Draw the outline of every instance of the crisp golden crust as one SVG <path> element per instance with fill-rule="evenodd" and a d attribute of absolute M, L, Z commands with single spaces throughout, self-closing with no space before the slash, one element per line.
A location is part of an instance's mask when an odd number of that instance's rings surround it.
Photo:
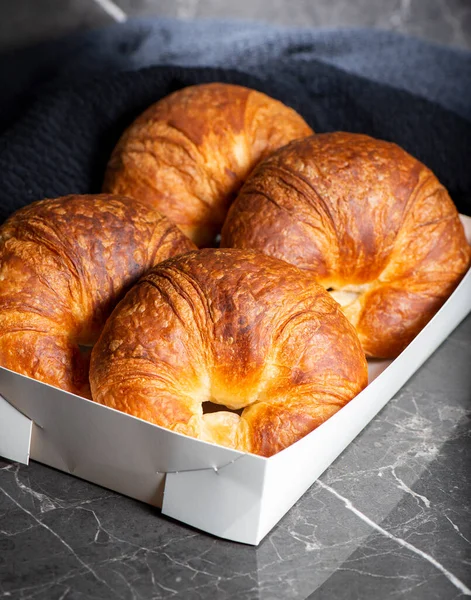
<path fill-rule="evenodd" d="M 453 290 L 469 267 L 471 252 L 455 207 L 446 191 L 429 169 L 396 145 L 357 134 L 333 133 L 316 135 L 290 144 L 276 152 L 255 169 L 232 206 L 222 231 L 221 247 L 251 248 L 285 260 L 303 269 L 316 273 L 319 281 L 342 305 L 343 310 L 355 327 L 367 356 L 396 357 L 433 316 Z"/>
<path fill-rule="evenodd" d="M 206 249 L 163 262 L 140 279 L 113 312 L 92 352 L 90 379 L 93 400 L 185 434 L 268 457 L 293 443 L 314 429 L 361 391 L 367 384 L 366 360 L 354 330 L 331 297 L 315 281 L 311 274 L 278 260 L 250 251 Z M 241 415 L 225 411 L 203 414 L 202 404 L 209 401 L 234 410 L 243 409 Z"/>
<path fill-rule="evenodd" d="M 34 203 L 14 213 L 0 228 L 0 365 L 66 390 L 89 397 L 88 372 L 88 355 L 78 347 L 92 345 L 98 337 L 106 319 L 125 291 L 148 269 L 162 260 L 193 249 L 193 243 L 162 215 L 129 198 L 108 195 L 86 196 L 73 195 Z"/>
<path fill-rule="evenodd" d="M 147 109 L 124 133 L 113 152 L 106 171 L 103 189 L 107 192 L 123 194 L 145 202 L 167 216 L 200 246 L 210 244 L 221 228 L 229 206 L 243 182 L 256 163 L 271 152 L 292 140 L 312 134 L 312 130 L 296 112 L 279 102 L 259 92 L 235 85 L 214 83 L 187 87 L 164 98 Z"/>

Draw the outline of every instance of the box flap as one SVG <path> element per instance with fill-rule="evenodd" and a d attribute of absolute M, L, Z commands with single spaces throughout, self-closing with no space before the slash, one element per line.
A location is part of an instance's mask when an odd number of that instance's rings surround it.
<path fill-rule="evenodd" d="M 0 455 L 10 460 L 28 465 L 29 461 L 32 429 L 32 421 L 0 396 Z"/>
<path fill-rule="evenodd" d="M 263 457 L 245 454 L 218 468 L 167 474 L 162 509 L 163 514 L 223 538 L 254 545 L 258 544 L 261 538 L 259 533 L 260 529 L 263 490 L 265 483 L 265 473 L 268 461 Z"/>

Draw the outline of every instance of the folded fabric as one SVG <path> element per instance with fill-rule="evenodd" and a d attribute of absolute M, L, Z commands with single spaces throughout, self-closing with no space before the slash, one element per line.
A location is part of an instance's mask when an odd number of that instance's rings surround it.
<path fill-rule="evenodd" d="M 390 33 L 366 30 L 330 30 L 286 29 L 251 23 L 211 21 L 179 21 L 166 19 L 132 21 L 0 57 L 0 83 L 3 93 L 0 102 L 0 222 L 14 210 L 34 200 L 72 193 L 99 192 L 108 156 L 123 130 L 148 105 L 178 88 L 200 82 L 223 81 L 249 86 L 276 97 L 300 112 L 316 132 L 339 130 L 361 132 L 398 143 L 432 169 L 449 191 L 459 210 L 467 214 L 471 213 L 471 101 L 471 53 L 439 46 Z"/>

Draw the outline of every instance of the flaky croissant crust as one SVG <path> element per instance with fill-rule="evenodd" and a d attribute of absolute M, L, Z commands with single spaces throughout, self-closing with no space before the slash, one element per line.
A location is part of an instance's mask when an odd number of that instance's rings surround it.
<path fill-rule="evenodd" d="M 106 171 L 103 188 L 105 192 L 122 194 L 136 198 L 156 208 L 171 219 L 199 246 L 210 244 L 221 228 L 229 206 L 241 185 L 256 163 L 271 152 L 292 140 L 312 134 L 312 130 L 294 110 L 260 92 L 236 85 L 212 83 L 187 87 L 167 96 L 150 107 L 126 130 L 113 151 Z"/>
<path fill-rule="evenodd" d="M 458 213 L 447 192 L 430 170 L 396 145 L 363 135 L 338 132 L 316 135 L 291 143 L 261 163 L 247 181 L 230 210 L 221 235 L 221 246 L 258 250 L 316 274 L 320 283 L 336 297 L 358 332 L 363 348 L 370 357 L 396 357 L 433 316 L 454 289 L 469 266 L 471 254 Z"/>
<path fill-rule="evenodd" d="M 96 341 L 107 317 L 123 294 L 148 268 L 169 257 L 193 249 L 194 245 L 167 219 L 145 205 L 124 197 L 106 195 L 88 196 L 72 195 L 65 197 L 36 202 L 14 213 L 0 228 L 0 365 L 71 392 L 89 397 L 87 352 L 81 352 L 80 346 L 90 346 Z"/>
<path fill-rule="evenodd" d="M 335 302 L 315 281 L 311 275 L 281 261 L 250 251 L 206 249 L 163 262 L 144 276 L 128 293 L 113 312 L 92 352 L 90 378 L 93 400 L 190 436 L 265 456 L 274 454 L 306 435 L 337 411 L 367 385 L 366 360 L 354 330 Z M 223 411 L 203 415 L 203 404 L 209 401 L 242 413 Z"/>

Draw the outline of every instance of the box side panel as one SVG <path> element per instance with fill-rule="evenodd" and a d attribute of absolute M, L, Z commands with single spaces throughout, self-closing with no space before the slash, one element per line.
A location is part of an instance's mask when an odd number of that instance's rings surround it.
<path fill-rule="evenodd" d="M 0 396 L 0 456 L 13 461 L 25 464 L 29 463 L 30 450 L 32 426 L 32 421 Z"/>

